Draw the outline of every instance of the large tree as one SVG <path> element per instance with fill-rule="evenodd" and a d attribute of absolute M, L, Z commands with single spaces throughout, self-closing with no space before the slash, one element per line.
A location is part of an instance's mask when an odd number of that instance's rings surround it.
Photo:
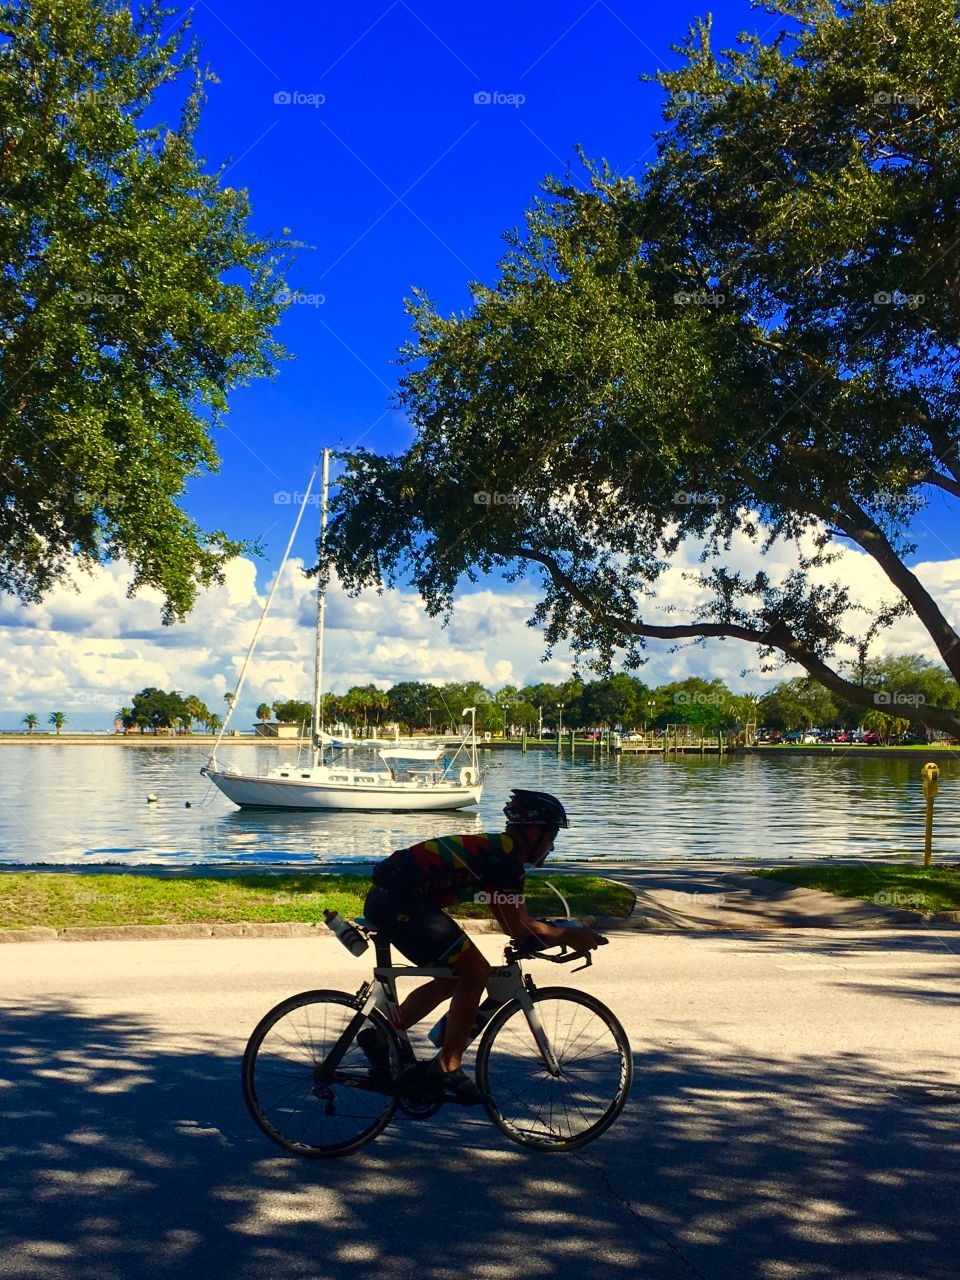
<path fill-rule="evenodd" d="M 144 689 L 133 696 L 131 709 L 131 725 L 135 725 L 143 731 L 150 729 L 155 734 L 161 729 L 167 729 L 181 722 L 182 717 L 190 718 L 187 702 L 179 692 L 168 692 L 152 686 Z M 129 727 L 125 717 L 123 721 L 125 727 Z"/>
<path fill-rule="evenodd" d="M 400 681 L 387 692 L 389 713 L 396 721 L 412 730 L 430 728 L 435 717 L 439 722 L 443 715 L 442 704 L 434 687 L 419 681 Z"/>
<path fill-rule="evenodd" d="M 638 665 L 648 641 L 739 640 L 755 645 L 765 668 L 787 660 L 860 708 L 872 708 L 877 690 L 850 677 L 884 628 L 905 612 L 918 618 L 955 682 L 960 680 L 960 634 L 912 567 L 911 521 L 932 498 L 950 503 L 960 496 L 960 408 L 956 350 L 960 329 L 960 174 L 960 29 L 954 0 L 776 0 L 784 30 L 767 40 L 743 37 L 732 52 L 715 52 L 708 24 L 697 25 L 682 48 L 679 69 L 657 76 L 668 97 L 655 160 L 638 182 L 590 166 L 587 187 L 551 180 L 515 236 L 494 287 L 476 287 L 470 309 L 445 319 L 422 294 L 411 305 L 414 333 L 399 397 L 418 433 L 410 450 L 395 459 L 350 453 L 328 541 L 341 578 L 351 587 L 410 576 L 435 614 L 446 612 L 462 576 L 500 571 L 513 578 L 534 569 L 544 588 L 536 616 L 550 646 L 563 638 L 600 668 L 617 652 Z M 701 559 L 699 602 L 675 619 L 649 619 L 664 574 L 684 546 Z M 836 562 L 836 548 L 852 546 L 869 555 L 889 582 L 889 598 L 868 608 Z M 916 716 L 932 727 L 960 733 L 960 716 L 951 706 L 923 704 Z M 733 547 L 777 552 L 748 572 L 730 558 Z"/>
<path fill-rule="evenodd" d="M 187 612 L 200 585 L 219 580 L 224 559 L 240 548 L 220 531 L 204 533 L 181 507 L 187 480 L 218 466 L 211 430 L 224 414 L 229 389 L 272 371 L 281 350 L 270 334 L 281 312 L 283 245 L 251 231 L 248 193 L 226 185 L 224 169 L 210 173 L 194 147 L 207 75 L 184 23 L 157 2 L 135 7 L 108 0 L 14 0 L 0 3 L 0 296 L 0 589 L 36 602 L 77 563 L 84 567 L 125 557 L 134 568 L 131 591 L 148 584 L 164 593 L 166 622 Z M 160 120 L 173 92 L 182 104 L 175 124 Z"/>
<path fill-rule="evenodd" d="M 759 700 L 758 716 L 764 725 L 776 729 L 790 731 L 818 726 L 831 727 L 842 717 L 840 711 L 828 691 L 816 682 L 808 678 L 782 681 Z"/>

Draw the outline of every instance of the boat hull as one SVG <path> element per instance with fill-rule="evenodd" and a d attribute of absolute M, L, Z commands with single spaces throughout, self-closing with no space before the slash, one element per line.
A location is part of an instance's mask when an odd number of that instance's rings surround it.
<path fill-rule="evenodd" d="M 269 809 L 409 812 L 455 810 L 479 805 L 483 785 L 447 785 L 439 787 L 414 783 L 371 784 L 360 787 L 295 779 L 282 779 L 220 771 L 204 768 L 203 772 L 229 800 L 241 807 Z"/>

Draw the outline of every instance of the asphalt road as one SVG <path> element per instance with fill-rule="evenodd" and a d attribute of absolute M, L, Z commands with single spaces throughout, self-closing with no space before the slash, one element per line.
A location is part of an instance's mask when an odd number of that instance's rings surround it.
<path fill-rule="evenodd" d="M 488 1278 L 492 1280 L 547 1276 L 799 1280 L 956 1278 L 960 1253 L 960 1038 L 958 933 L 812 931 L 756 934 L 622 934 L 601 953 L 594 968 L 569 979 L 611 1004 L 628 1030 L 635 1052 L 635 1088 L 624 1114 L 608 1134 L 576 1155 L 535 1155 L 512 1145 L 479 1113 L 447 1108 L 426 1125 L 397 1117 L 385 1134 L 355 1157 L 316 1163 L 286 1157 L 253 1128 L 239 1095 L 238 1062 L 248 1032 L 266 1009 L 287 994 L 319 985 L 355 989 L 366 971 L 332 940 L 293 939 L 25 944 L 3 947 L 0 964 L 0 1277 L 135 1280 L 144 1277 Z M 557 981 L 557 971 L 540 963 L 532 970 L 543 985 Z M 483 949 L 496 956 L 496 939 L 483 937 Z"/>

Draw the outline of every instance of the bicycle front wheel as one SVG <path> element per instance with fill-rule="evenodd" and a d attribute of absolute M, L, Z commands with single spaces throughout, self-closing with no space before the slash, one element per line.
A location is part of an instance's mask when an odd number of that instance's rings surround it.
<path fill-rule="evenodd" d="M 604 1132 L 624 1108 L 632 1080 L 632 1056 L 628 1039 L 618 1020 L 602 1003 L 587 994 L 561 987 L 541 989 L 533 994 L 535 1011 L 560 1070 L 558 1076 L 551 1073 L 520 1003 L 513 1000 L 502 1008 L 489 1023 L 478 1050 L 476 1068 L 478 1086 L 488 1097 L 487 1112 L 499 1129 L 516 1143 L 541 1150 L 570 1150 L 586 1144 Z"/>
<path fill-rule="evenodd" d="M 360 1007 L 356 998 L 345 993 L 319 990 L 293 995 L 266 1014 L 250 1037 L 241 1066 L 244 1097 L 255 1121 L 267 1136 L 292 1154 L 314 1158 L 349 1154 L 377 1136 L 388 1124 L 396 1108 L 396 1099 L 388 1092 L 378 1090 L 369 1064 L 353 1036 L 335 1070 L 328 1079 L 322 1068 L 331 1050 L 337 1046 Z M 390 1049 L 389 1073 L 395 1073 L 399 1064 L 399 1040 L 385 1019 L 377 1012 L 362 1021 L 359 1032 L 375 1026 Z"/>

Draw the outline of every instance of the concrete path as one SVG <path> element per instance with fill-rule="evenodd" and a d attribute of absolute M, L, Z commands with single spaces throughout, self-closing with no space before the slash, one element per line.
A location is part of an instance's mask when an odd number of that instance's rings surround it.
<path fill-rule="evenodd" d="M 261 1015 L 283 996 L 316 986 L 354 990 L 368 970 L 339 947 L 305 939 L 31 944 L 4 948 L 0 973 L 0 1276 L 18 1280 L 133 1280 L 200 1276 L 226 1280 L 450 1280 L 636 1276 L 664 1280 L 955 1280 L 960 1249 L 956 1208 L 960 1194 L 960 939 L 942 931 L 780 930 L 722 936 L 710 931 L 618 934 L 588 971 L 562 975 L 542 962 L 529 965 L 539 984 L 567 981 L 595 993 L 619 1013 L 633 1044 L 636 1072 L 632 1101 L 610 1132 L 578 1155 L 538 1156 L 511 1145 L 480 1114 L 447 1108 L 426 1125 L 400 1119 L 355 1158 L 315 1163 L 286 1157 L 253 1128 L 239 1095 L 238 1066 L 246 1036 Z M 489 957 L 498 956 L 497 940 L 479 937 Z"/>
<path fill-rule="evenodd" d="M 703 862 L 646 863 L 605 861 L 601 864 L 586 864 L 590 870 L 629 885 L 637 895 L 633 926 L 658 929 L 708 929 L 712 930 L 788 928 L 882 928 L 924 925 L 920 913 L 829 894 L 751 875 L 745 863 Z M 555 870 L 569 872 L 584 871 L 584 863 L 556 863 Z M 931 923 L 938 928 L 955 928 L 955 920 L 938 918 Z M 954 918 L 959 913 L 945 913 Z"/>

